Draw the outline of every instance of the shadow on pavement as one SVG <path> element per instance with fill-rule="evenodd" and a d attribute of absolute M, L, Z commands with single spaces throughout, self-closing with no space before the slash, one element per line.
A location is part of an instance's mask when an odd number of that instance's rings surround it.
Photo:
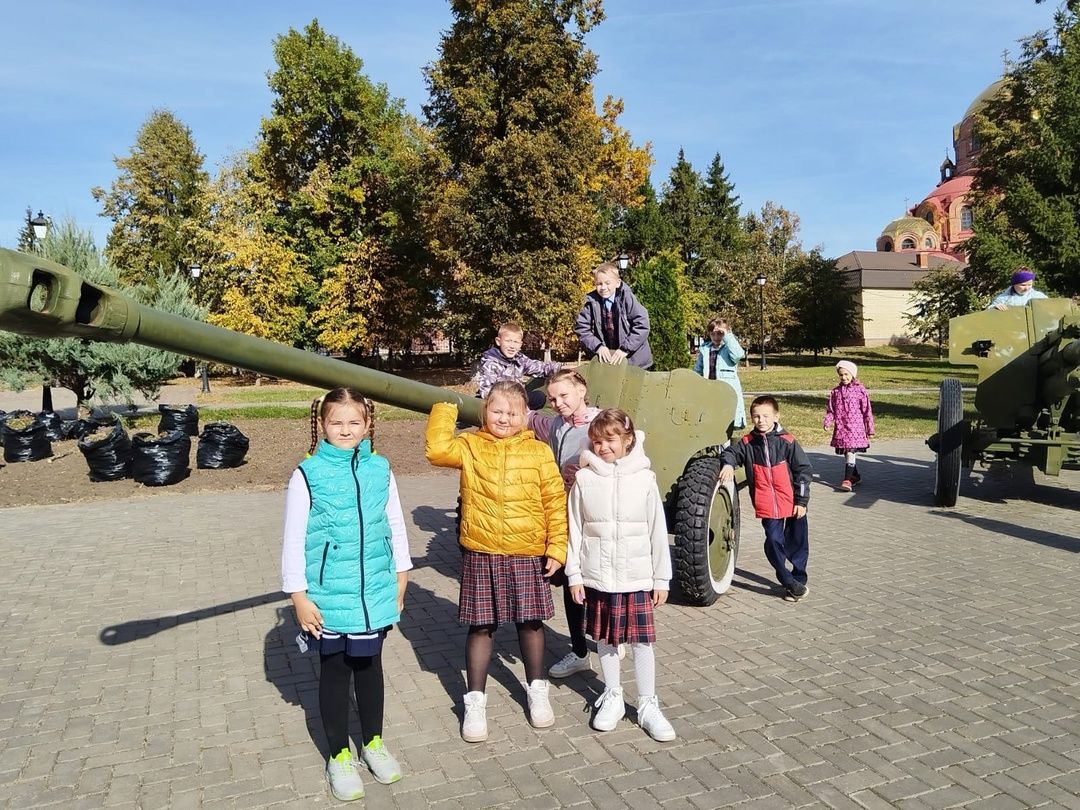
<path fill-rule="evenodd" d="M 1080 538 L 1025 526 L 1020 526 L 996 519 L 966 514 L 962 512 L 939 509 L 932 514 L 959 521 L 996 534 L 1004 535 L 1065 551 L 1080 552 Z"/>
<path fill-rule="evenodd" d="M 457 622 L 458 605 L 411 581 L 408 598 L 419 604 L 426 617 L 421 622 L 407 609 L 401 625 L 402 632 L 410 642 L 421 668 L 436 674 L 455 706 L 455 712 L 461 720 L 463 710 L 461 701 L 466 689 L 464 677 L 465 663 L 464 651 L 466 627 Z M 461 557 L 456 524 L 457 510 L 423 505 L 412 510 L 412 520 L 417 527 L 432 534 L 425 556 L 413 556 L 414 566 L 431 568 L 456 582 L 460 581 Z M 526 706 L 527 698 L 515 627 L 503 624 L 494 635 L 493 662 L 488 675 L 505 687 L 513 699 Z M 594 671 L 553 683 L 565 684 L 589 704 L 603 691 L 603 683 Z M 570 637 L 545 624 L 545 645 L 549 654 L 546 667 L 561 658 L 570 648 Z M 562 593 L 558 588 L 553 594 L 556 613 L 562 611 Z"/>
<path fill-rule="evenodd" d="M 296 641 L 300 629 L 296 622 L 294 611 L 290 605 L 276 608 L 276 622 L 264 638 L 264 673 L 266 680 L 275 686 L 286 703 L 303 707 L 305 715 L 305 723 L 311 740 L 324 758 L 330 756 L 324 733 L 319 709 L 317 652 L 309 648 L 309 652 L 301 653 Z M 359 720 L 351 697 L 349 729 L 359 729 Z"/>
<path fill-rule="evenodd" d="M 280 590 L 235 601 L 178 614 L 149 619 L 138 619 L 107 627 L 99 632 L 99 642 L 110 646 L 124 644 L 150 637 L 164 630 L 171 629 L 183 624 L 197 621 L 283 600 L 287 598 Z"/>

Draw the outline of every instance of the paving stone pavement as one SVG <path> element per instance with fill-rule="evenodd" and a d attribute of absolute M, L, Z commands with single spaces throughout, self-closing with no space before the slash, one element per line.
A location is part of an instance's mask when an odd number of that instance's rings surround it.
<path fill-rule="evenodd" d="M 458 559 L 451 518 L 456 492 L 453 477 L 402 478 L 400 483 L 416 565 L 404 620 L 387 645 L 387 741 L 406 769 L 404 780 L 388 788 L 366 779 L 371 808 L 729 807 L 940 808 L 1080 807 L 1080 626 L 1075 605 L 1080 586 L 1079 475 L 1050 479 L 1018 470 L 974 474 L 957 509 L 931 507 L 929 454 L 918 442 L 881 442 L 861 464 L 865 481 L 855 493 L 837 493 L 823 479 L 839 477 L 841 461 L 823 449 L 811 454 L 818 472 L 811 503 L 810 597 L 795 605 L 772 591 L 758 524 L 745 508 L 737 585 L 709 609 L 672 604 L 658 611 L 658 683 L 661 700 L 680 737 L 674 743 L 654 743 L 628 717 L 610 734 L 592 732 L 584 708 L 603 688 L 595 676 L 553 683 L 554 729 L 534 731 L 524 718 L 523 674 L 512 631 L 500 630 L 489 688 L 490 742 L 469 746 L 458 735 L 463 676 L 463 632 L 455 623 Z M 294 620 L 278 588 L 282 493 L 162 495 L 149 499 L 0 510 L 0 616 L 4 653 L 0 666 L 0 803 L 3 807 L 303 808 L 336 805 L 324 786 L 314 661 L 296 650 Z M 548 643 L 552 662 L 567 649 L 562 615 L 552 621 Z M 631 707 L 635 701 L 630 663 L 623 670 Z"/>

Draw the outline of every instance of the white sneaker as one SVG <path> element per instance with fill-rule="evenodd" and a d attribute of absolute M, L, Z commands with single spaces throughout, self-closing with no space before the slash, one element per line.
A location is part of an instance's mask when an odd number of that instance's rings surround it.
<path fill-rule="evenodd" d="M 572 650 L 556 663 L 549 668 L 549 677 L 558 679 L 565 678 L 578 672 L 593 671 L 588 653 L 582 657 L 577 656 Z"/>
<path fill-rule="evenodd" d="M 592 724 L 595 730 L 605 732 L 615 730 L 619 722 L 625 715 L 625 705 L 622 687 L 616 687 L 604 691 L 594 705 L 597 709 Z"/>
<path fill-rule="evenodd" d="M 387 749 L 380 736 L 375 736 L 371 742 L 360 749 L 361 759 L 371 772 L 377 781 L 382 784 L 391 784 L 402 779 L 401 766 Z"/>
<path fill-rule="evenodd" d="M 351 801 L 363 798 L 364 794 L 364 787 L 355 761 L 352 757 L 350 749 L 346 748 L 328 761 L 325 773 L 326 779 L 334 796 L 341 801 Z"/>
<path fill-rule="evenodd" d="M 638 721 L 640 726 L 649 736 L 658 741 L 673 741 L 676 737 L 675 730 L 660 709 L 657 697 L 653 696 L 639 697 L 638 704 Z"/>
<path fill-rule="evenodd" d="M 554 714 L 548 695 L 549 685 L 548 681 L 538 679 L 531 682 L 527 687 L 528 697 L 529 718 L 531 725 L 535 728 L 546 728 L 554 725 Z"/>
<path fill-rule="evenodd" d="M 462 727 L 462 737 L 464 741 L 473 743 L 485 741 L 488 737 L 488 731 L 486 717 L 486 694 L 478 691 L 472 691 L 465 694 L 464 699 L 464 717 Z"/>

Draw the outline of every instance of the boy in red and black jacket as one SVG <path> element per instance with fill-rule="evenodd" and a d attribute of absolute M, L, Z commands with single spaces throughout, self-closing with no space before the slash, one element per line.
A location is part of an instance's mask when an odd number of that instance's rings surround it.
<path fill-rule="evenodd" d="M 808 525 L 806 516 L 812 468 L 807 456 L 795 438 L 777 424 L 779 405 L 773 396 L 756 397 L 751 404 L 750 413 L 754 429 L 722 452 L 721 484 L 733 482 L 735 465 L 742 464 L 746 470 L 747 484 L 757 517 L 761 518 L 765 533 L 765 553 L 786 593 L 783 599 L 796 602 L 807 596 Z"/>

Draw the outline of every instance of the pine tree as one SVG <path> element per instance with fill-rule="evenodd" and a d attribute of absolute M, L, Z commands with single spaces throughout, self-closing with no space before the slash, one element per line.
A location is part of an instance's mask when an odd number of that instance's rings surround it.
<path fill-rule="evenodd" d="M 25 213 L 25 217 L 17 237 L 16 250 L 23 252 L 29 252 L 33 250 L 36 239 L 31 222 L 33 218 L 32 209 L 28 206 Z"/>
<path fill-rule="evenodd" d="M 653 371 L 667 371 L 688 366 L 690 359 L 688 340 L 689 330 L 688 319 L 689 313 L 698 311 L 700 302 L 691 289 L 679 256 L 674 250 L 669 250 L 637 263 L 629 276 L 634 295 L 649 313 L 650 327 L 649 342 L 653 355 Z"/>
<path fill-rule="evenodd" d="M 738 195 L 734 194 L 734 184 L 730 181 L 719 153 L 716 153 L 707 172 L 702 193 L 703 214 L 706 219 L 707 237 L 705 252 L 708 256 L 720 258 L 740 248 L 742 240 L 741 218 Z"/>
<path fill-rule="evenodd" d="M 1080 151 L 1080 0 L 1068 0 L 1055 15 L 1053 33 L 1041 32 L 1023 40 L 1021 56 L 1007 76 L 1003 90 L 988 101 L 976 124 L 980 143 L 973 194 L 974 236 L 967 243 L 970 265 L 968 279 L 985 294 L 1007 286 L 1009 275 L 1022 263 L 1036 270 L 1041 285 L 1064 295 L 1080 294 Z"/>
<path fill-rule="evenodd" d="M 595 178 L 604 136 L 592 97 L 591 81 L 596 71 L 596 57 L 584 46 L 584 35 L 603 18 L 600 0 L 504 0 L 498 3 L 452 0 L 453 24 L 441 41 L 439 59 L 426 70 L 430 96 L 424 111 L 433 130 L 437 155 L 433 158 L 427 211 L 435 252 L 448 277 L 443 296 L 446 310 L 461 316 L 459 337 L 475 345 L 488 338 L 492 324 L 513 319 L 549 343 L 568 340 L 573 319 L 588 284 L 588 265 L 595 255 L 584 249 L 595 232 L 595 209 L 590 192 L 590 178 Z"/>
<path fill-rule="evenodd" d="M 200 260 L 204 252 L 201 239 L 208 217 L 206 194 L 209 178 L 203 167 L 204 158 L 197 148 L 190 130 L 168 110 L 154 110 L 140 129 L 130 155 L 113 159 L 120 173 L 107 192 L 102 186 L 92 189 L 93 196 L 102 206 L 101 215 L 114 223 L 107 241 L 106 252 L 111 262 L 120 269 L 122 279 L 132 283 L 147 282 L 157 270 L 185 272 L 193 261 Z"/>
<path fill-rule="evenodd" d="M 674 232 L 676 241 L 679 246 L 680 257 L 686 266 L 692 280 L 700 270 L 705 247 L 708 241 L 709 224 L 706 215 L 704 191 L 704 183 L 700 175 L 685 157 L 684 151 L 680 148 L 677 159 L 663 188 L 661 211 Z"/>

